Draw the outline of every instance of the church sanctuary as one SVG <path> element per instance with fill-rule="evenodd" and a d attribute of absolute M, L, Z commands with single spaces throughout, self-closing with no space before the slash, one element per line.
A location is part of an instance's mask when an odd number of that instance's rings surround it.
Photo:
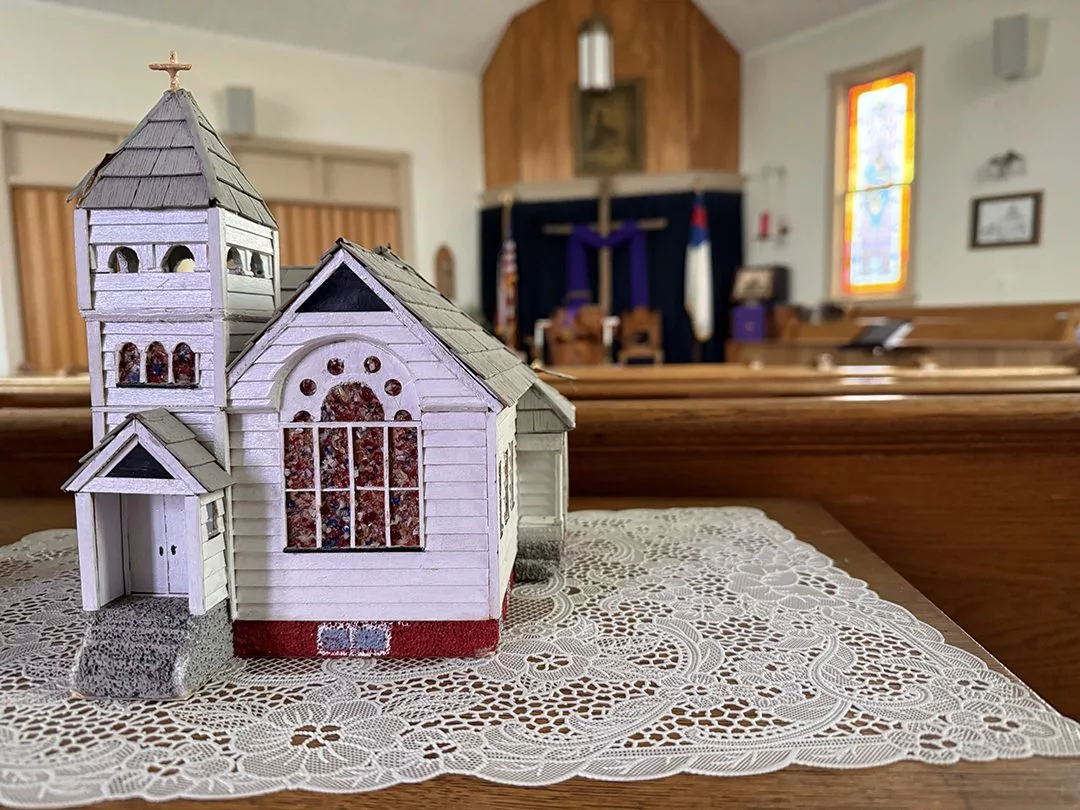
<path fill-rule="evenodd" d="M 162 802 L 167 810 L 317 808 L 740 808 L 1054 810 L 1080 807 L 1080 166 L 1079 0 L 0 0 L 0 805 L 38 809 Z M 156 699 L 122 697 L 108 686 L 127 676 L 169 684 Z M 318 410 L 328 380 L 357 401 Z"/>

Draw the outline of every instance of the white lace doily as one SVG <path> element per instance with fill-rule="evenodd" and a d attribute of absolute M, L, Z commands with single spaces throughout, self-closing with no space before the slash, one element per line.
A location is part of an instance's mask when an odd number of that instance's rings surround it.
<path fill-rule="evenodd" d="M 760 774 L 796 763 L 827 768 L 867 767 L 905 760 L 929 762 L 1080 755 L 1080 726 L 1057 713 L 1029 690 L 988 669 L 981 660 L 944 642 L 940 633 L 877 595 L 755 509 L 573 512 L 563 572 L 551 583 L 515 588 L 499 652 L 485 660 L 399 661 L 364 659 L 238 661 L 193 699 L 173 703 L 99 702 L 68 698 L 66 673 L 82 632 L 73 531 L 42 532 L 0 552 L 0 803 L 24 807 L 61 807 L 107 799 L 242 796 L 292 789 L 337 792 L 365 791 L 455 772 L 516 785 L 546 785 L 576 776 L 635 781 L 686 772 L 716 775 Z"/>

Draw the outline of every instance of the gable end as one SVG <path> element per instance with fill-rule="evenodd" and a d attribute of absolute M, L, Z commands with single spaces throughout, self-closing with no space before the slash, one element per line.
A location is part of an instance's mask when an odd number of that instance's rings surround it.
<path fill-rule="evenodd" d="M 373 292 L 370 287 L 345 264 L 341 263 L 332 273 L 296 310 L 300 313 L 325 312 L 391 312 L 389 305 Z"/>
<path fill-rule="evenodd" d="M 105 476 L 112 478 L 167 479 L 175 478 L 164 467 L 142 444 L 136 444 Z"/>

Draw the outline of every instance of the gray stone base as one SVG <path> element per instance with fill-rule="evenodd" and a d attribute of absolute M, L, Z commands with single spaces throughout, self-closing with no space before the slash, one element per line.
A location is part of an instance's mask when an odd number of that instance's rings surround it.
<path fill-rule="evenodd" d="M 190 615 L 187 597 L 158 597 L 126 596 L 93 613 L 73 666 L 72 691 L 84 696 L 126 699 L 175 699 L 187 697 L 206 683 L 232 656 L 232 630 L 226 602 L 219 604 L 202 616 Z"/>
<path fill-rule="evenodd" d="M 515 582 L 539 582 L 547 580 L 558 569 L 561 558 L 565 531 L 562 524 L 545 526 L 533 526 L 523 525 L 519 527 L 518 544 L 518 551 L 514 569 Z"/>

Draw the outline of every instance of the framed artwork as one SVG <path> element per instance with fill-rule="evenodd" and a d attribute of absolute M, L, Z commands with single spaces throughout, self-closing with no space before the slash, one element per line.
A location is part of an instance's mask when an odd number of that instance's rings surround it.
<path fill-rule="evenodd" d="M 575 88 L 573 113 L 575 168 L 577 176 L 607 175 L 624 172 L 641 172 L 644 165 L 644 136 L 642 106 L 642 81 L 636 80 L 618 83 L 611 91 L 585 91 Z"/>
<path fill-rule="evenodd" d="M 1040 243 L 1043 192 L 1027 192 L 978 198 L 972 199 L 970 239 L 970 249 L 1036 245 Z"/>
<path fill-rule="evenodd" d="M 739 302 L 757 302 L 770 300 L 774 297 L 775 277 L 776 268 L 769 266 L 762 267 L 744 267 L 737 270 L 733 286 L 732 300 Z"/>

